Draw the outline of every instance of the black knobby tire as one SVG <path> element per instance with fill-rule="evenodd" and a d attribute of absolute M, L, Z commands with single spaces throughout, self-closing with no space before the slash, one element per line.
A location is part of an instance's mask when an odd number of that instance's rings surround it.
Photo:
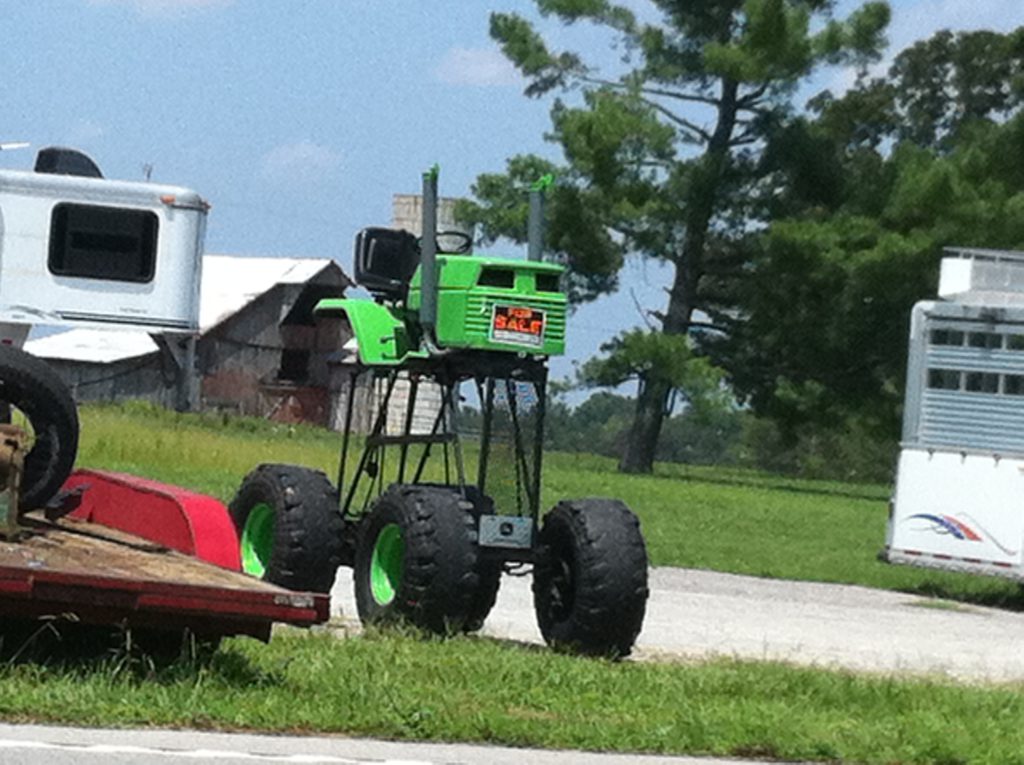
<path fill-rule="evenodd" d="M 341 558 L 343 523 L 334 489 L 324 472 L 292 465 L 262 464 L 246 476 L 229 506 L 229 510 L 241 540 L 252 512 L 272 512 L 272 521 L 267 547 L 261 556 L 262 572 L 250 571 L 265 580 L 292 590 L 327 593 L 331 590 Z"/>
<path fill-rule="evenodd" d="M 560 502 L 545 518 L 538 540 L 538 554 L 533 583 L 534 602 L 539 626 L 546 642 L 555 647 L 589 655 L 618 658 L 629 655 L 642 626 L 648 594 L 648 559 L 638 520 L 623 502 L 609 499 L 585 499 Z"/>
<path fill-rule="evenodd" d="M 503 568 L 501 560 L 491 560 L 481 557 L 477 564 L 477 585 L 466 614 L 466 619 L 463 625 L 463 632 L 474 632 L 482 628 L 490 612 L 495 604 L 499 589 L 501 576 Z"/>
<path fill-rule="evenodd" d="M 501 564 L 485 560 L 477 543 L 476 521 L 470 511 L 472 504 L 463 499 L 457 488 L 419 485 L 394 485 L 378 498 L 362 525 L 356 549 L 354 580 L 357 605 L 361 620 L 368 624 L 405 623 L 439 635 L 473 631 L 480 628 L 494 603 L 500 582 Z M 386 595 L 373 588 L 374 552 L 388 533 L 401 539 L 400 564 L 394 569 Z"/>
<path fill-rule="evenodd" d="M 69 475 L 74 465 L 78 447 L 79 425 L 76 405 L 70 391 L 53 369 L 43 361 L 15 348 L 0 345 L 0 401 L 22 412 L 31 424 L 34 440 L 30 452 L 26 455 L 21 487 L 21 507 L 26 510 L 42 506 L 54 496 Z"/>
<path fill-rule="evenodd" d="M 488 557 L 487 552 L 476 546 L 477 554 L 476 572 L 478 576 L 476 589 L 470 601 L 463 627 L 464 632 L 474 632 L 481 629 L 494 605 L 498 594 L 503 566 L 502 560 L 497 557 Z M 482 493 L 476 485 L 467 485 L 464 490 L 467 502 L 459 504 L 473 515 L 463 519 L 472 540 L 477 541 L 477 520 L 482 513 L 494 513 L 494 503 L 491 497 Z M 439 484 L 440 487 L 450 492 L 458 493 L 460 488 Z"/>

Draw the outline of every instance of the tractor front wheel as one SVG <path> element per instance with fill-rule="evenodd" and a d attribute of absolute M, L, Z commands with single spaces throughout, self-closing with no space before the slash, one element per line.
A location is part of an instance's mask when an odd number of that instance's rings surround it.
<path fill-rule="evenodd" d="M 585 499 L 560 502 L 545 518 L 540 534 L 533 584 L 534 603 L 539 626 L 545 641 L 554 647 L 588 655 L 621 658 L 629 654 L 642 626 L 648 594 L 646 549 L 636 517 L 622 501 L 607 499 Z"/>
<path fill-rule="evenodd" d="M 319 592 L 330 592 L 341 559 L 343 524 L 334 489 L 323 472 L 292 465 L 264 464 L 251 471 L 245 478 L 228 508 L 239 536 L 242 567 L 246 573 L 292 590 Z"/>
<path fill-rule="evenodd" d="M 472 506 L 455 487 L 395 485 L 381 496 L 363 523 L 356 548 L 354 572 L 355 595 L 361 621 L 370 624 L 407 623 L 429 632 L 442 635 L 479 629 L 494 603 L 500 580 L 501 566 L 483 559 L 476 541 L 474 516 L 468 511 Z"/>

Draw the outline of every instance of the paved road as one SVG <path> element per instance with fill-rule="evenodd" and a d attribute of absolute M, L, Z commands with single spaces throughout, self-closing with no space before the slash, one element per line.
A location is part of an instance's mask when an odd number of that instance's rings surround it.
<path fill-rule="evenodd" d="M 936 673 L 960 679 L 1024 680 L 1024 614 L 959 604 L 938 603 L 928 598 L 860 587 L 766 579 L 695 570 L 658 568 L 651 571 L 651 596 L 644 628 L 637 645 L 636 658 L 656 658 L 664 655 L 692 658 L 715 656 L 788 661 L 799 664 L 883 672 Z M 530 642 L 542 642 L 534 618 L 528 578 L 515 579 L 505 576 L 496 606 L 482 631 L 492 636 Z M 354 617 L 356 612 L 348 569 L 341 570 L 331 601 L 336 613 Z"/>
<path fill-rule="evenodd" d="M 618 755 L 463 745 L 403 743 L 334 737 L 305 737 L 207 733 L 190 731 L 84 729 L 44 726 L 0 725 L 0 763 L 7 765 L 173 765 L 177 763 L 215 762 L 219 765 L 251 765 L 263 763 L 300 763 L 310 765 L 744 765 L 738 760 Z"/>

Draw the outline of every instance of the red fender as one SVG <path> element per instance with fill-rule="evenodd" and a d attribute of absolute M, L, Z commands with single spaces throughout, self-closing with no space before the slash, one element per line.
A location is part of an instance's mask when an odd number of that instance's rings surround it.
<path fill-rule="evenodd" d="M 182 488 L 126 474 L 85 469 L 73 472 L 64 485 L 67 490 L 84 487 L 80 505 L 70 516 L 128 533 L 228 569 L 241 570 L 239 543 L 234 524 L 225 505 L 215 498 L 189 491 Z"/>

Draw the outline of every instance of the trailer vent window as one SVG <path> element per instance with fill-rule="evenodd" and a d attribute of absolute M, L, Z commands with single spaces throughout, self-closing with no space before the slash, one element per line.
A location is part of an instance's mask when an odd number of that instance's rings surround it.
<path fill-rule="evenodd" d="M 48 262 L 49 270 L 56 275 L 129 282 L 149 282 L 154 277 L 158 230 L 158 218 L 152 211 L 64 203 L 56 205 L 52 213 Z"/>
<path fill-rule="evenodd" d="M 502 268 L 483 268 L 478 281 L 478 285 L 512 289 L 514 286 L 515 274 L 514 270 Z"/>
<path fill-rule="evenodd" d="M 965 375 L 965 390 L 970 392 L 991 393 L 998 393 L 999 389 L 999 375 L 994 373 L 970 372 Z"/>
<path fill-rule="evenodd" d="M 942 329 L 935 329 L 931 331 L 930 338 L 931 344 L 935 345 L 952 346 L 962 346 L 964 343 L 964 332 L 956 330 Z"/>
<path fill-rule="evenodd" d="M 928 387 L 932 389 L 951 390 L 959 390 L 961 373 L 955 370 L 941 369 L 930 369 L 928 375 Z"/>
<path fill-rule="evenodd" d="M 970 347 L 977 348 L 998 349 L 1002 347 L 1002 334 L 986 332 L 970 332 L 968 339 L 968 343 Z"/>
<path fill-rule="evenodd" d="M 1012 396 L 1020 396 L 1024 395 L 1024 375 L 1004 375 L 1004 386 L 1003 390 L 1004 394 Z"/>

